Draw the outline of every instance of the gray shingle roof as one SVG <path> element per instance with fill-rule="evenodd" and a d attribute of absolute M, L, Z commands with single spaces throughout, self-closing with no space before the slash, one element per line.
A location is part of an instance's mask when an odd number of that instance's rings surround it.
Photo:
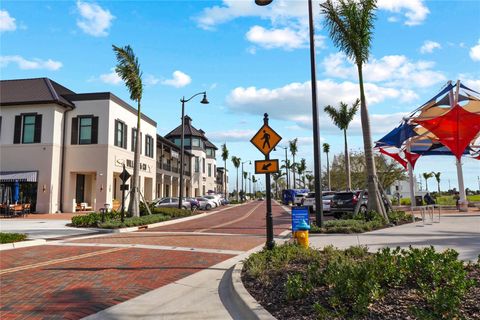
<path fill-rule="evenodd" d="M 215 148 L 213 149 L 218 150 L 218 148 L 212 143 L 207 138 L 202 130 L 199 130 L 192 126 L 191 121 L 192 123 L 192 119 L 187 115 L 185 116 L 185 120 L 184 133 L 185 137 L 192 136 L 196 137 L 200 137 L 205 142 L 205 146 L 211 148 Z M 174 129 L 166 135 L 164 137 L 168 139 L 174 137 L 180 137 L 181 135 L 182 130 L 182 126 L 180 125 Z"/>
<path fill-rule="evenodd" d="M 64 98 L 63 95 L 72 94 L 76 93 L 54 81 L 47 78 L 34 78 L 32 79 L 4 80 L 0 81 L 0 105 L 9 105 L 32 104 L 56 103 L 65 107 L 73 108 L 75 106 L 71 102 Z"/>

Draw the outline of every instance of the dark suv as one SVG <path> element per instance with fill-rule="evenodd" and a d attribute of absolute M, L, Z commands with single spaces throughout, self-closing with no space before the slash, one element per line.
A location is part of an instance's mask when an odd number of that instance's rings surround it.
<path fill-rule="evenodd" d="M 358 202 L 361 201 L 359 212 L 364 214 L 367 210 L 368 193 L 364 192 L 362 199 L 359 199 L 361 191 L 347 191 L 345 192 L 339 192 L 334 195 L 330 205 L 330 210 L 332 214 L 333 214 L 335 218 L 339 218 L 345 213 L 353 213 Z"/>

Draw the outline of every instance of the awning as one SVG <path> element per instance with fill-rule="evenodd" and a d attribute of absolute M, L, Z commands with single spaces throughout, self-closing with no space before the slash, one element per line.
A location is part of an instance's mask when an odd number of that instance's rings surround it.
<path fill-rule="evenodd" d="M 9 172 L 0 172 L 0 182 L 13 182 L 17 181 L 22 182 L 37 182 L 37 176 L 38 172 L 36 171 L 13 171 Z"/>

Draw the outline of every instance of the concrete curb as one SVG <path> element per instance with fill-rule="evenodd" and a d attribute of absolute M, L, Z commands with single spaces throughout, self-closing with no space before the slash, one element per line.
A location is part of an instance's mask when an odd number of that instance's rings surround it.
<path fill-rule="evenodd" d="M 234 267 L 232 272 L 233 298 L 236 299 L 238 304 L 244 311 L 248 315 L 248 319 L 274 320 L 275 318 L 254 299 L 249 293 L 244 286 L 241 277 L 243 266 L 243 262 L 238 262 Z"/>
<path fill-rule="evenodd" d="M 37 239 L 35 240 L 31 240 L 2 244 L 0 246 L 0 251 L 2 251 L 20 248 L 35 246 L 42 245 L 46 243 L 46 239 Z"/>

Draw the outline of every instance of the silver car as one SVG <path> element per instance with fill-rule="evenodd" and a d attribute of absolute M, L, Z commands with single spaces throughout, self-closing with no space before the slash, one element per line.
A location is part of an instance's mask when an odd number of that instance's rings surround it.
<path fill-rule="evenodd" d="M 164 198 L 155 203 L 155 207 L 159 208 L 162 207 L 174 208 L 178 208 L 179 200 L 178 198 L 166 197 L 168 198 Z M 182 209 L 191 209 L 191 202 L 187 200 L 184 199 L 182 202 Z"/>
<path fill-rule="evenodd" d="M 196 200 L 198 201 L 199 205 L 199 209 L 204 210 L 209 210 L 216 207 L 216 203 L 210 199 L 203 197 L 197 197 Z"/>

